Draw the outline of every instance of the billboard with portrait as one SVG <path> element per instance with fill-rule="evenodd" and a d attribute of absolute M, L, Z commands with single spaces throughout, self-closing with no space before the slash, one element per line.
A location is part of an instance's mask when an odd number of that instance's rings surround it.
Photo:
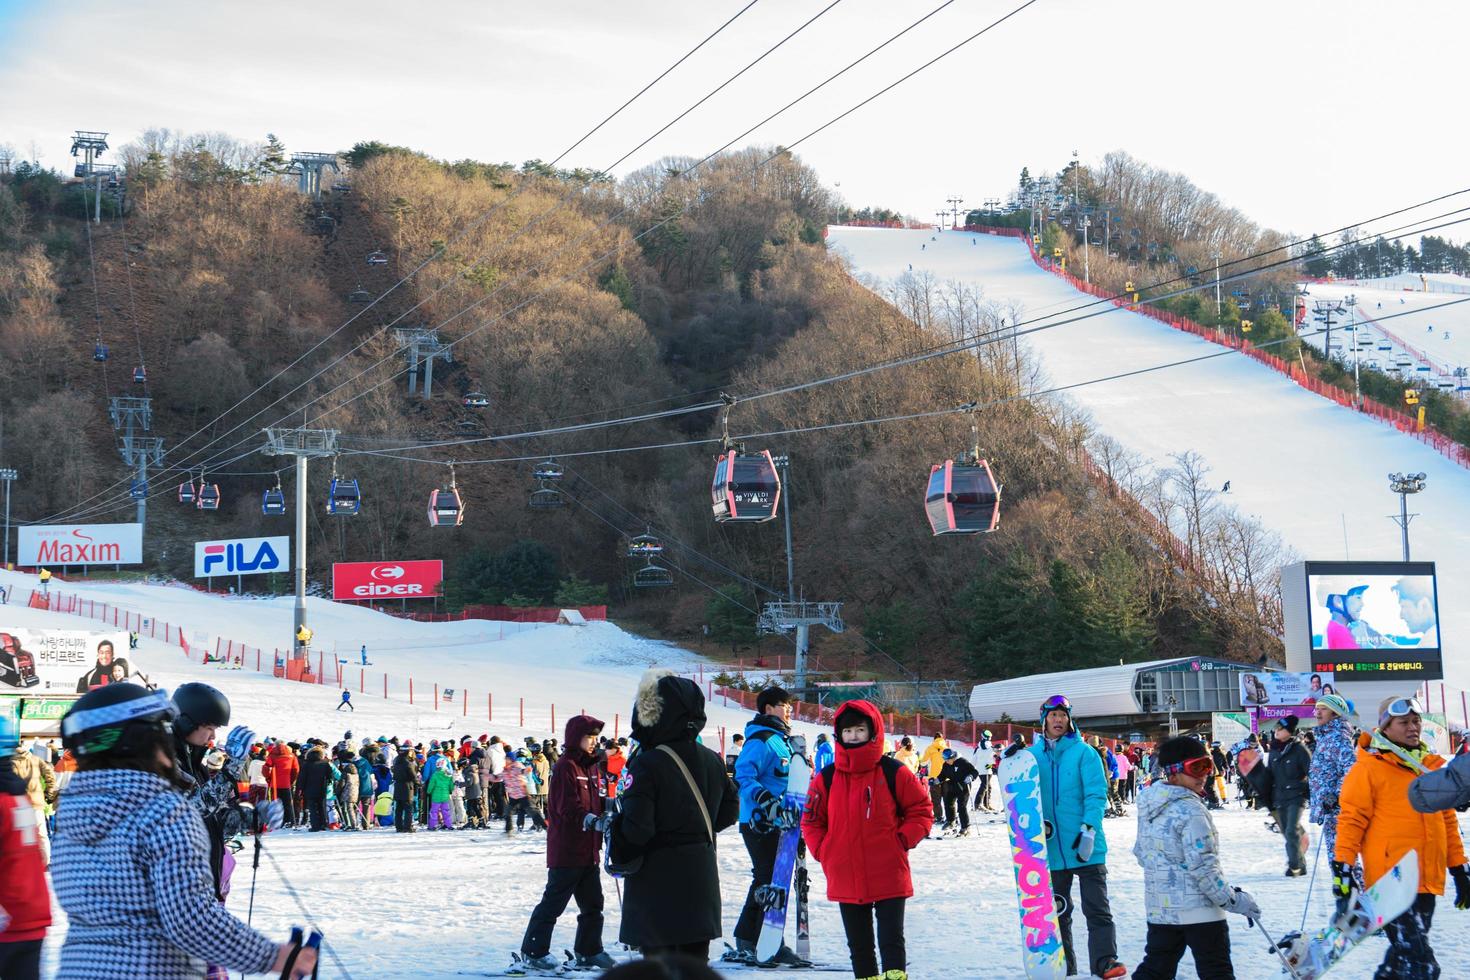
<path fill-rule="evenodd" d="M 1438 651 L 1440 647 L 1436 578 L 1432 569 L 1380 571 L 1367 567 L 1328 571 L 1313 564 L 1308 567 L 1308 586 L 1312 651 Z"/>
<path fill-rule="evenodd" d="M 1303 673 L 1275 671 L 1242 673 L 1240 678 L 1241 690 L 1241 704 L 1246 707 L 1266 705 L 1310 705 L 1325 694 L 1336 693 L 1333 674 L 1321 672 Z"/>
<path fill-rule="evenodd" d="M 27 628 L 0 624 L 0 693 L 36 696 L 69 694 L 78 695 L 110 683 L 125 681 L 141 684 L 145 682 L 132 658 L 126 630 L 94 631 Z"/>

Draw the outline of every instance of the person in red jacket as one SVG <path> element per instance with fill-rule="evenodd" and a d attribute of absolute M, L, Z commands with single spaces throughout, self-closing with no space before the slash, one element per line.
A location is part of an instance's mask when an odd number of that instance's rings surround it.
<path fill-rule="evenodd" d="M 866 700 L 844 702 L 835 715 L 835 761 L 813 777 L 802 822 L 803 839 L 826 873 L 828 899 L 838 902 L 855 977 L 907 980 L 903 921 L 905 901 L 914 894 L 907 853 L 928 836 L 933 823 L 933 806 L 928 790 L 907 766 L 883 755 L 884 732 L 881 712 Z M 880 975 L 874 948 L 874 919 L 883 971 Z"/>
<path fill-rule="evenodd" d="M 604 900 L 600 880 L 600 852 L 602 837 L 604 758 L 597 744 L 604 723 L 590 715 L 580 714 L 568 719 L 565 730 L 565 750 L 551 771 L 547 805 L 547 854 L 548 880 L 541 900 L 532 912 L 522 943 L 520 964 L 531 974 L 559 974 L 565 964 L 550 954 L 550 944 L 555 923 L 573 897 L 579 907 L 573 948 L 575 969 L 609 969 L 617 964 L 604 950 L 602 938 Z"/>
<path fill-rule="evenodd" d="M 278 741 L 272 745 L 268 751 L 264 769 L 264 774 L 269 788 L 274 798 L 279 799 L 283 805 L 285 826 L 296 826 L 297 820 L 293 790 L 300 768 L 298 760 L 289 745 Z"/>
<path fill-rule="evenodd" d="M 51 921 L 51 905 L 38 829 L 41 817 L 32 806 L 25 781 L 12 772 L 11 761 L 18 742 L 18 719 L 7 712 L 0 715 L 0 976 L 10 980 L 37 980 L 40 975 L 40 958 L 43 939 Z"/>

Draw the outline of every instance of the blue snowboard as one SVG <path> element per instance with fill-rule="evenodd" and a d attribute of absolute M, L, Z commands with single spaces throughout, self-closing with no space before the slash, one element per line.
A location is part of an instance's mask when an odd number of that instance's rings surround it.
<path fill-rule="evenodd" d="M 765 911 L 756 949 L 758 959 L 764 961 L 779 953 L 783 940 L 789 899 L 801 841 L 801 830 L 799 824 L 781 830 L 771 884 L 762 888 L 759 897 Z M 790 761 L 787 788 L 783 796 L 783 803 L 788 811 L 799 813 L 804 809 L 812 776 L 810 766 L 803 755 L 793 754 Z"/>

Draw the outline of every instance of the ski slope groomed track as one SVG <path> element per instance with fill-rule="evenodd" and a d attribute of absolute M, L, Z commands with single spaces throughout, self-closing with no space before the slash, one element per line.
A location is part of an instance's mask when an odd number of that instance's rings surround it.
<path fill-rule="evenodd" d="M 545 883 L 544 836 L 528 832 L 508 837 L 500 829 L 400 835 L 388 830 L 319 833 L 284 830 L 266 837 L 254 895 L 253 924 L 283 939 L 293 924 L 315 924 L 324 934 L 332 954 L 324 958 L 320 976 L 334 980 L 437 980 L 501 970 L 508 964 Z M 542 627 L 507 639 L 464 645 L 467 633 L 493 631 L 495 623 L 416 624 L 357 609 L 313 603 L 313 620 L 321 631 L 353 629 L 353 643 L 381 638 L 386 648 L 373 656 L 397 671 L 448 657 L 477 664 L 467 683 L 479 687 L 514 684 L 531 700 L 579 700 L 602 718 L 627 709 L 649 644 L 608 624 L 580 634 L 571 627 Z M 969 838 L 925 841 L 911 855 L 916 894 L 907 907 L 906 929 L 910 974 L 918 980 L 1021 980 L 1018 918 L 1005 824 L 981 814 Z M 542 726 L 460 721 L 453 715 L 363 695 L 354 714 L 335 711 L 336 689 L 199 664 L 174 644 L 145 639 L 131 656 L 136 665 L 168 690 L 189 679 L 215 684 L 230 696 L 236 721 L 287 738 L 398 735 L 418 740 L 489 731 L 509 740 L 551 734 Z M 1263 815 L 1234 806 L 1216 815 L 1226 873 L 1260 900 L 1268 927 L 1279 933 L 1300 927 L 1311 886 L 1308 925 L 1324 924 L 1331 910 L 1325 863 L 1314 886 L 1307 878 L 1285 879 L 1282 840 L 1263 827 Z M 290 615 L 289 603 L 209 596 L 181 588 L 68 583 L 63 586 L 191 628 L 198 624 L 259 642 L 249 629 L 276 632 L 271 619 Z M 1141 960 L 1145 930 L 1141 871 L 1130 854 L 1137 827 L 1132 816 L 1105 822 L 1110 847 L 1109 887 L 1121 958 L 1132 966 Z M 801 975 L 828 978 L 851 976 L 837 908 L 825 899 L 825 879 L 813 861 L 812 954 L 824 968 Z M 725 937 L 729 937 L 748 884 L 749 862 L 737 831 L 732 827 L 718 838 Z M 1470 938 L 1443 901 L 1431 936 L 1446 978 L 1470 976 Z M 1244 980 L 1269 980 L 1281 972 L 1258 933 L 1233 916 L 1230 923 L 1236 975 Z M 0 607 L 0 619 L 20 627 L 88 628 L 77 616 L 11 606 Z M 1387 944 L 1374 938 L 1333 973 L 1342 980 L 1367 980 Z M 248 845 L 234 874 L 228 907 L 243 917 L 252 892 Z M 619 900 L 612 880 L 603 877 L 608 949 L 618 956 Z M 66 924 L 59 909 L 45 949 L 44 976 L 53 975 Z M 709 745 L 717 725 L 739 726 L 745 715 L 713 705 L 703 739 Z M 561 918 L 551 948 L 570 947 L 575 920 L 575 908 Z M 32 583 L 26 577 L 0 572 L 0 581 L 24 595 Z M 1075 925 L 1078 949 L 1086 950 L 1086 927 L 1080 917 Z M 1186 954 L 1179 976 L 1194 975 Z"/>
<path fill-rule="evenodd" d="M 1097 429 L 1155 466 L 1168 467 L 1171 456 L 1194 450 L 1207 461 L 1218 488 L 1231 483 L 1225 500 L 1274 531 L 1303 558 L 1311 560 L 1399 560 L 1398 498 L 1388 491 L 1388 472 L 1426 472 L 1428 490 L 1411 499 L 1412 558 L 1437 562 L 1446 684 L 1462 689 L 1470 685 L 1470 496 L 1470 472 L 1417 440 L 1305 390 L 1272 369 L 1235 353 L 1203 362 L 1072 388 L 1065 394 L 1092 415 Z M 955 231 L 900 230 L 832 226 L 828 244 L 850 257 L 855 273 L 885 281 L 925 269 L 942 281 L 963 281 L 980 287 L 988 301 L 1019 304 L 1023 331 L 1067 318 L 1065 314 L 1093 301 L 1032 262 L 1024 244 L 1017 239 Z M 1065 386 L 1221 351 L 1219 346 L 1135 313 L 1098 303 L 1084 312 L 1108 309 L 1104 314 L 1023 335 L 1023 343 L 1038 355 L 1050 386 Z M 1003 480 L 1005 459 L 990 460 Z"/>

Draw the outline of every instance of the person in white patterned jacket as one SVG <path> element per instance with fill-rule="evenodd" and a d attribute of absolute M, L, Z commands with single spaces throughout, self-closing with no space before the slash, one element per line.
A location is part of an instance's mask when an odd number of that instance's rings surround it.
<path fill-rule="evenodd" d="M 60 980 L 98 980 L 121 977 L 146 977 L 150 980 L 198 980 L 209 962 L 245 973 L 286 972 L 293 980 L 310 975 L 316 961 L 316 949 L 291 943 L 278 944 L 228 913 L 219 902 L 210 865 L 209 843 L 201 817 L 180 790 L 193 786 L 178 775 L 171 728 L 178 711 L 165 696 L 128 683 L 115 683 L 90 692 L 76 701 L 62 720 L 63 743 L 78 759 L 78 770 L 60 799 L 51 868 L 55 895 L 70 923 L 56 976 Z"/>

